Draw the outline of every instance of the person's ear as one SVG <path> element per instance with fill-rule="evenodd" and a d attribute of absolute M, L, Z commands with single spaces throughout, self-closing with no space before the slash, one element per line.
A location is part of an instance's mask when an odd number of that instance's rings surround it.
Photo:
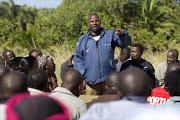
<path fill-rule="evenodd" d="M 63 85 L 63 81 L 62 80 L 61 87 Z"/>
<path fill-rule="evenodd" d="M 105 86 L 105 90 L 107 91 L 108 90 L 108 86 L 106 84 Z"/>
<path fill-rule="evenodd" d="M 83 89 L 82 85 L 82 83 L 78 88 L 78 93 L 79 97 L 82 91 L 82 87 Z"/>

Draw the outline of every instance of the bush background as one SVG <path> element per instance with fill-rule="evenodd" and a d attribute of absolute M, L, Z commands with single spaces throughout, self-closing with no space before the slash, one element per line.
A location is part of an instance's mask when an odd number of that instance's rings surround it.
<path fill-rule="evenodd" d="M 5 49 L 10 49 L 14 51 L 17 56 L 24 56 L 28 54 L 30 50 L 36 48 L 41 50 L 43 54 L 51 56 L 55 60 L 56 66 L 56 74 L 60 85 L 60 68 L 61 64 L 69 58 L 73 53 L 77 42 L 80 36 L 86 33 L 88 29 L 87 23 L 88 15 L 91 13 L 98 13 L 101 19 L 101 26 L 106 29 L 110 30 L 114 30 L 119 27 L 127 29 L 132 39 L 132 44 L 136 43 L 140 43 L 144 45 L 145 49 L 144 58 L 151 62 L 156 69 L 157 64 L 158 64 L 166 59 L 166 55 L 168 50 L 172 48 L 177 48 L 179 51 L 180 43 L 180 6 L 176 0 L 63 0 L 62 4 L 58 8 L 54 9 L 46 9 L 48 8 L 38 9 L 26 6 L 19 6 L 14 4 L 13 0 L 10 0 L 10 2 L 0 2 L 0 50 L 1 54 Z M 116 48 L 115 57 L 119 54 L 120 49 Z"/>

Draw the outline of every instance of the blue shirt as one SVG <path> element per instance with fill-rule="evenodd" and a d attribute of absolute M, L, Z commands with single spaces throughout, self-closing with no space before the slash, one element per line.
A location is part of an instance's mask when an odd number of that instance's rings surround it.
<path fill-rule="evenodd" d="M 123 97 L 121 100 L 117 101 L 110 102 L 104 103 L 98 103 L 91 106 L 88 110 L 80 119 L 81 120 L 129 120 L 133 119 L 136 115 L 144 111 L 153 111 L 155 107 L 156 106 L 153 106 L 148 103 L 147 102 L 146 97 L 134 96 L 129 96 L 127 97 Z"/>

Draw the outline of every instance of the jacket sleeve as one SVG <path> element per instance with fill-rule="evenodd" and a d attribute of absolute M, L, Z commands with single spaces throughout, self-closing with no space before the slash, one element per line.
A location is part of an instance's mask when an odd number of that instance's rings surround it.
<path fill-rule="evenodd" d="M 79 71 L 83 76 L 84 78 L 85 70 L 85 65 L 84 60 L 83 49 L 84 47 L 82 43 L 82 39 L 81 37 L 78 41 L 78 42 L 75 49 L 74 58 L 74 69 Z"/>
<path fill-rule="evenodd" d="M 113 35 L 114 33 L 113 38 L 115 45 L 121 47 L 119 48 L 123 48 L 131 44 L 131 38 L 128 34 L 127 30 L 125 28 L 124 30 L 124 34 L 119 36 L 119 35 L 116 34 L 114 30 Z"/>

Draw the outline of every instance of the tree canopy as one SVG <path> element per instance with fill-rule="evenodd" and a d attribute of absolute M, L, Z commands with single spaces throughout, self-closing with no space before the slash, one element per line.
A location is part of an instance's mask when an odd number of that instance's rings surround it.
<path fill-rule="evenodd" d="M 114 30 L 118 27 L 127 29 L 134 43 L 142 43 L 146 48 L 150 48 L 155 51 L 158 50 L 162 50 L 168 48 L 168 44 L 173 43 L 175 44 L 180 42 L 180 38 L 179 34 L 180 30 L 180 5 L 174 0 L 166 0 L 164 3 L 164 0 L 64 0 L 60 6 L 56 9 L 49 9 L 45 8 L 41 9 L 32 8 L 27 6 L 19 6 L 14 4 L 13 0 L 10 0 L 10 2 L 0 2 L 0 27 L 1 25 L 0 34 L 0 47 L 12 46 L 10 47 L 19 46 L 26 47 L 29 49 L 36 48 L 40 48 L 53 49 L 55 45 L 67 44 L 74 48 L 79 38 L 82 34 L 86 33 L 88 29 L 87 22 L 88 15 L 91 13 L 98 13 L 101 19 L 101 26 L 109 30 Z"/>

